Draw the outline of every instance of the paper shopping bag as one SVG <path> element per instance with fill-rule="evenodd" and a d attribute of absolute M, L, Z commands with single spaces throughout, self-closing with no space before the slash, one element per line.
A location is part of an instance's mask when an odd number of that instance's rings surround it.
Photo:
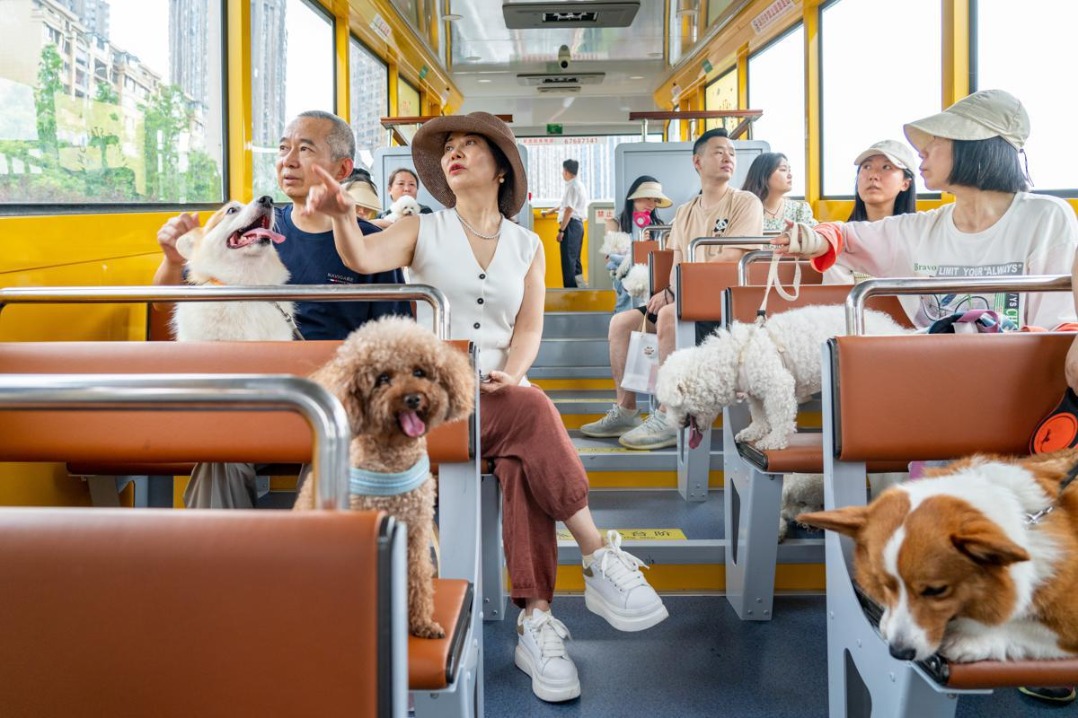
<path fill-rule="evenodd" d="M 628 350 L 624 375 L 620 387 L 628 391 L 653 394 L 655 390 L 659 368 L 659 352 L 657 335 L 635 330 L 631 335 Z"/>

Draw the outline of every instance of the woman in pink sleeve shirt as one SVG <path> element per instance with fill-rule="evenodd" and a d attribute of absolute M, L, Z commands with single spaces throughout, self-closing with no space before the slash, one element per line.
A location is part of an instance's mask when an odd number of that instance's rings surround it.
<path fill-rule="evenodd" d="M 961 277 L 1058 274 L 1071 270 L 1078 244 L 1078 220 L 1069 205 L 1055 197 L 1030 194 L 1020 152 L 1029 134 L 1029 116 L 1018 99 L 1002 90 L 984 90 L 968 96 L 941 113 L 904 125 L 906 135 L 921 157 L 920 171 L 927 188 L 954 194 L 955 202 L 928 212 L 892 216 L 876 222 L 823 223 L 813 228 L 801 227 L 802 245 L 798 254 L 813 258 L 813 266 L 820 271 L 830 268 L 841 253 L 843 265 L 874 277 Z M 925 327 L 937 319 L 967 309 L 994 309 L 1017 325 L 1051 329 L 1076 321 L 1073 298 L 1061 293 L 984 293 L 979 295 L 957 294 L 902 297 L 905 308 L 916 326 Z M 775 239 L 780 248 L 789 245 L 789 232 Z"/>

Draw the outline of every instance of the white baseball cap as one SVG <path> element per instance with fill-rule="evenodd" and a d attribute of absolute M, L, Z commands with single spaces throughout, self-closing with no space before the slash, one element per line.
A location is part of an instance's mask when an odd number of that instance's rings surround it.
<path fill-rule="evenodd" d="M 1027 111 L 1017 98 L 1004 90 L 992 89 L 977 92 L 964 98 L 942 112 L 904 125 L 904 132 L 911 143 L 920 150 L 934 137 L 958 140 L 982 140 L 1000 136 L 1018 150 L 1022 148 L 1030 133 L 1030 121 Z"/>
<path fill-rule="evenodd" d="M 911 174 L 915 174 L 919 164 L 916 156 L 905 143 L 893 140 L 882 140 L 875 143 L 860 153 L 854 161 L 854 166 L 859 166 L 868 158 L 878 155 L 883 155 L 895 166 L 900 169 L 905 170 Z"/>

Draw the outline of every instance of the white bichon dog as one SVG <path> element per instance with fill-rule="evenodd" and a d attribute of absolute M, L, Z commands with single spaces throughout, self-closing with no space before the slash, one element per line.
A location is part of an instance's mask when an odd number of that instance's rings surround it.
<path fill-rule="evenodd" d="M 416 199 L 408 195 L 403 195 L 390 206 L 390 210 L 385 218 L 394 222 L 404 217 L 415 215 L 419 215 L 421 208 Z"/>
<path fill-rule="evenodd" d="M 632 243 L 632 238 L 630 234 L 618 231 L 607 231 L 604 235 L 603 241 L 599 251 L 603 256 L 616 255 L 622 256 L 630 251 Z"/>
<path fill-rule="evenodd" d="M 656 392 L 658 400 L 667 407 L 667 416 L 678 425 L 691 427 L 690 446 L 695 448 L 723 408 L 742 398 L 749 400 L 751 424 L 735 436 L 736 440 L 751 442 L 760 450 L 782 449 L 788 445 L 788 436 L 795 432 L 798 404 L 807 400 L 821 388 L 821 346 L 825 340 L 845 333 L 845 319 L 843 306 L 809 306 L 777 314 L 762 324 L 736 322 L 728 329 L 719 329 L 700 346 L 676 351 L 668 357 L 658 375 Z M 911 332 L 896 323 L 886 314 L 869 310 L 864 315 L 868 334 L 902 334 Z"/>
<path fill-rule="evenodd" d="M 622 280 L 622 285 L 629 295 L 638 300 L 645 300 L 649 298 L 650 277 L 647 264 L 634 264 L 629 270 Z"/>

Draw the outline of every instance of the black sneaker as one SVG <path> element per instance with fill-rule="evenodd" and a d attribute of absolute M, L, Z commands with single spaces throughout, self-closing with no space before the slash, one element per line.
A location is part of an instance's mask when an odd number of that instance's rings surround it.
<path fill-rule="evenodd" d="M 1054 704 L 1067 704 L 1073 702 L 1077 695 L 1074 687 L 1028 687 L 1024 686 L 1017 688 L 1021 693 L 1041 701 Z"/>

